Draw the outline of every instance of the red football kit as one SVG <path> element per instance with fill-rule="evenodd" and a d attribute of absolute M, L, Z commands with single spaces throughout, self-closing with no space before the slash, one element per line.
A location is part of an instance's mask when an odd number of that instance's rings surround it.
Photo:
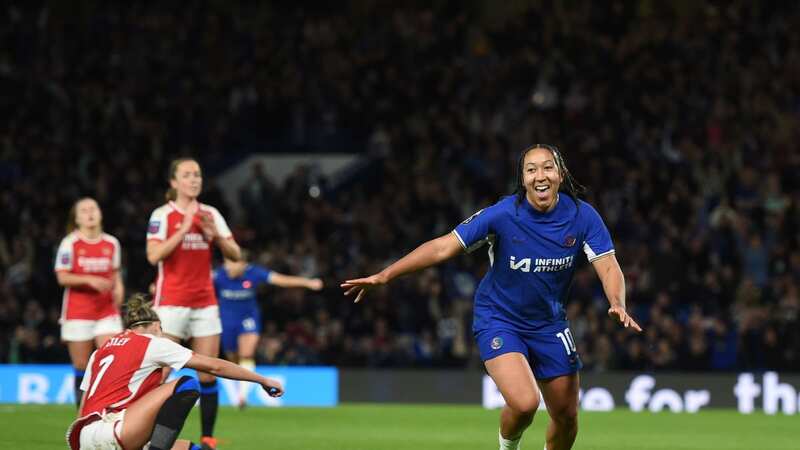
<path fill-rule="evenodd" d="M 169 367 L 175 370 L 181 369 L 193 355 L 192 351 L 166 338 L 126 330 L 110 339 L 90 356 L 84 379 L 80 387 L 86 394 L 80 413 L 80 418 L 73 423 L 66 436 L 73 450 L 79 449 L 80 432 L 82 428 L 107 414 L 122 411 L 132 403 L 160 385 L 162 381 L 162 368 Z"/>
<path fill-rule="evenodd" d="M 179 306 L 195 308 L 201 308 L 218 304 L 216 298 L 211 276 L 212 242 L 207 241 L 199 224 L 199 214 L 210 214 L 222 239 L 226 239 L 232 236 L 231 232 L 222 216 L 216 208 L 201 203 L 190 230 L 185 234 L 182 242 L 175 248 L 171 254 L 158 263 L 158 273 L 154 297 L 154 306 Z M 154 210 L 151 216 L 148 227 L 147 240 L 164 241 L 174 234 L 180 227 L 184 217 L 183 211 L 172 201 Z"/>
<path fill-rule="evenodd" d="M 120 267 L 120 245 L 116 238 L 108 234 L 102 233 L 97 239 L 89 239 L 79 232 L 75 231 L 65 237 L 59 245 L 54 268 L 56 272 L 62 271 L 82 275 L 91 275 L 103 277 L 113 281 L 116 273 Z M 64 288 L 61 316 L 61 320 L 99 320 L 109 316 L 119 314 L 113 303 L 111 291 L 100 293 L 88 286 L 74 286 Z"/>

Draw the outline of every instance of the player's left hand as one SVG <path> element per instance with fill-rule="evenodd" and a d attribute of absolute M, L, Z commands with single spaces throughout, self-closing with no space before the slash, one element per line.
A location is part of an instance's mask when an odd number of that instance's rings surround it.
<path fill-rule="evenodd" d="M 611 318 L 616 317 L 619 321 L 626 328 L 632 328 L 636 331 L 641 333 L 642 329 L 632 317 L 628 315 L 624 307 L 620 306 L 613 306 L 609 308 L 608 313 Z"/>
<path fill-rule="evenodd" d="M 198 211 L 197 216 L 199 219 L 199 225 L 203 233 L 206 240 L 210 242 L 215 240 L 219 235 L 218 230 L 212 216 L 209 212 L 205 211 Z"/>

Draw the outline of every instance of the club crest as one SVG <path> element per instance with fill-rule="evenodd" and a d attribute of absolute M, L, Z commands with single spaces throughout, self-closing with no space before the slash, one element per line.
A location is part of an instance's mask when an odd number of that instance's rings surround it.
<path fill-rule="evenodd" d="M 571 247 L 575 245 L 576 243 L 576 239 L 574 236 L 570 235 L 569 235 L 565 238 L 564 243 L 564 245 L 567 247 Z"/>
<path fill-rule="evenodd" d="M 500 337 L 494 337 L 491 342 L 491 347 L 493 350 L 497 350 L 501 348 L 503 344 L 503 339 Z"/>

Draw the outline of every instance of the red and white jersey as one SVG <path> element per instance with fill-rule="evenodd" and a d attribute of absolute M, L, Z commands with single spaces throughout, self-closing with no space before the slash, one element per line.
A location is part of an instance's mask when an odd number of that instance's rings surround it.
<path fill-rule="evenodd" d="M 211 276 L 212 243 L 207 241 L 200 226 L 200 216 L 196 213 L 194 222 L 189 231 L 184 236 L 182 241 L 171 254 L 158 263 L 158 271 L 154 299 L 154 306 L 179 306 L 200 308 L 217 304 Z M 183 211 L 172 201 L 154 210 L 150 218 L 146 240 L 164 241 L 174 234 L 180 227 L 184 216 Z M 200 203 L 199 212 L 210 212 L 221 238 L 231 238 L 232 234 L 223 217 L 215 207 Z"/>
<path fill-rule="evenodd" d="M 116 274 L 120 267 L 121 250 L 118 240 L 109 234 L 103 233 L 96 239 L 89 239 L 78 231 L 74 231 L 65 237 L 60 243 L 56 257 L 54 270 L 58 272 L 62 271 L 75 274 L 99 276 L 113 281 Z M 83 320 L 98 320 L 119 313 L 113 304 L 112 291 L 101 293 L 86 285 L 82 286 L 65 287 L 63 296 L 61 316 L 62 320 L 78 319 Z"/>
<path fill-rule="evenodd" d="M 160 385 L 162 381 L 162 368 L 169 367 L 175 370 L 181 369 L 193 355 L 192 351 L 166 338 L 126 330 L 110 339 L 90 357 L 80 389 L 86 392 L 86 399 L 79 415 L 84 416 L 93 413 L 116 412 L 125 409 L 128 405 Z"/>
<path fill-rule="evenodd" d="M 67 439 L 72 449 L 78 449 L 81 429 L 90 423 L 101 418 L 105 414 L 124 410 L 132 403 L 160 385 L 162 381 L 162 368 L 169 367 L 175 370 L 181 369 L 193 355 L 192 351 L 168 339 L 147 334 L 140 334 L 127 330 L 110 339 L 91 355 L 80 389 L 86 393 L 85 399 L 78 418 L 67 431 Z"/>

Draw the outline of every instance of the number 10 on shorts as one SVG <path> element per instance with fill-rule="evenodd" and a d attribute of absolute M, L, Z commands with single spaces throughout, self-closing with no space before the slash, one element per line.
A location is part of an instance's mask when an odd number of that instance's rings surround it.
<path fill-rule="evenodd" d="M 568 327 L 561 332 L 557 333 L 556 335 L 562 342 L 566 351 L 566 354 L 569 355 L 576 352 L 576 346 L 573 337 Z"/>

